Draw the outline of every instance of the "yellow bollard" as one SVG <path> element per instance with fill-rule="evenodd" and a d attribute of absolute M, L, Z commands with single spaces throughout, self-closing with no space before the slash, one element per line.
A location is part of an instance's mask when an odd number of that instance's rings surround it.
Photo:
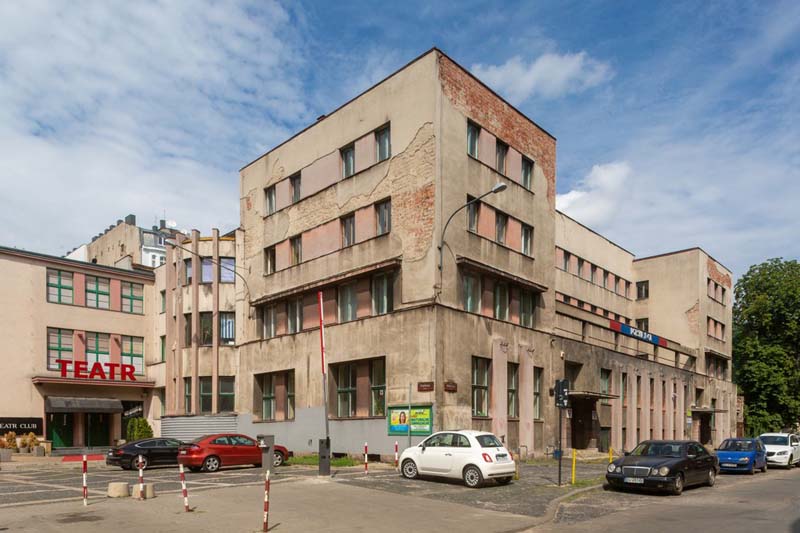
<path fill-rule="evenodd" d="M 573 486 L 575 484 L 576 468 L 576 462 L 577 452 L 573 447 L 572 454 L 572 476 L 571 478 Z"/>
<path fill-rule="evenodd" d="M 610 446 L 609 448 L 609 463 L 612 463 L 613 461 L 613 453 L 612 455 L 613 450 Z"/>

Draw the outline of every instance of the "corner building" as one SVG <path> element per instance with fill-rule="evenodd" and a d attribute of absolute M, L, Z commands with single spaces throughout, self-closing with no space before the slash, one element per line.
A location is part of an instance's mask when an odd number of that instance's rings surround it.
<path fill-rule="evenodd" d="M 376 453 L 390 454 L 397 436 L 387 435 L 387 409 L 408 404 L 432 406 L 433 429 L 468 428 L 491 430 L 523 454 L 553 449 L 559 417 L 548 392 L 557 378 L 570 377 L 574 394 L 563 433 L 568 445 L 580 448 L 631 448 L 639 437 L 687 437 L 703 417 L 713 424 L 708 441 L 731 435 L 735 388 L 730 382 L 730 345 L 723 338 L 711 343 L 698 327 L 712 316 L 729 332 L 730 306 L 707 303 L 701 271 L 703 251 L 692 252 L 695 262 L 653 258 L 640 260 L 555 210 L 556 139 L 436 48 L 241 169 L 241 227 L 235 240 L 247 290 L 240 290 L 238 354 L 237 408 L 241 426 L 254 433 L 271 433 L 295 451 L 315 451 L 317 439 L 324 435 L 323 394 L 327 395 L 333 452 L 357 452 L 367 440 Z M 328 390 L 322 389 L 317 293 L 323 293 Z M 590 262 L 607 274 L 604 288 L 573 274 Z M 647 302 L 632 297 L 639 276 L 652 273 L 653 297 Z M 674 268 L 696 268 L 697 284 L 684 284 L 685 272 L 663 285 Z M 714 261 L 722 285 L 730 292 L 730 274 Z M 713 352 L 715 377 L 703 375 L 705 363 Z M 481 197 L 500 181 L 507 189 Z M 690 300 L 697 304 L 693 315 L 683 308 Z M 444 244 L 439 268 L 439 240 Z M 482 197 L 460 212 L 466 202 Z"/>

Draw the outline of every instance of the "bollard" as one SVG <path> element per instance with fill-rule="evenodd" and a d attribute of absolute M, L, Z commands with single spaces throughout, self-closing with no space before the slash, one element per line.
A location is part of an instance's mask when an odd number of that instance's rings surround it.
<path fill-rule="evenodd" d="M 82 478 L 83 500 L 83 505 L 86 506 L 88 505 L 87 498 L 88 498 L 87 477 L 87 455 L 84 454 L 82 457 Z"/>
<path fill-rule="evenodd" d="M 270 471 L 268 470 L 265 475 L 265 481 L 264 504 L 263 532 L 267 532 L 268 530 L 269 499 L 270 479 Z"/>
<path fill-rule="evenodd" d="M 610 446 L 609 448 L 609 463 L 612 463 L 613 461 L 613 450 Z"/>
<path fill-rule="evenodd" d="M 184 506 L 185 512 L 190 512 L 188 497 L 188 492 L 186 486 L 184 464 L 179 465 L 180 478 L 182 490 L 182 494 L 184 502 Z"/>
<path fill-rule="evenodd" d="M 398 445 L 398 441 L 395 441 L 395 468 L 398 469 L 398 451 L 399 447 Z"/>
<path fill-rule="evenodd" d="M 576 470 L 576 464 L 577 452 L 573 447 L 572 452 L 572 465 L 571 480 L 571 484 L 574 485 L 575 484 Z"/>
<path fill-rule="evenodd" d="M 365 442 L 364 449 L 364 471 L 365 475 L 368 475 L 368 444 L 369 443 Z"/>
<path fill-rule="evenodd" d="M 515 462 L 515 472 L 513 478 L 515 480 L 519 480 L 520 458 L 519 454 L 512 454 L 512 457 Z"/>
<path fill-rule="evenodd" d="M 139 486 L 139 499 L 144 501 L 145 497 L 144 487 L 143 474 L 143 459 L 140 454 L 138 457 L 138 464 Z"/>

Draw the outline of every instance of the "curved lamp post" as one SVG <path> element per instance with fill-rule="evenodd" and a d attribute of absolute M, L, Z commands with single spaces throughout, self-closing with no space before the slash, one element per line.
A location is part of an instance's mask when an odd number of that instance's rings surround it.
<path fill-rule="evenodd" d="M 497 182 L 492 188 L 492 189 L 484 193 L 463 205 L 457 209 L 451 214 L 443 228 L 438 248 L 439 252 L 439 260 L 438 268 L 441 273 L 443 267 L 443 253 L 444 235 L 449 224 L 455 215 L 461 210 L 477 202 L 486 196 L 504 191 L 508 187 L 504 182 Z"/>

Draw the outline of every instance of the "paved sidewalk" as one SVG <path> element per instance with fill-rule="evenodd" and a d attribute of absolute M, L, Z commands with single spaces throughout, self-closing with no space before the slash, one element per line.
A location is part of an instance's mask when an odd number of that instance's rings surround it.
<path fill-rule="evenodd" d="M 277 532 L 312 531 L 347 532 L 360 531 L 403 532 L 429 530 L 499 532 L 524 530 L 535 523 L 536 518 L 505 513 L 434 499 L 367 489 L 333 481 L 309 478 L 272 484 L 271 495 L 270 529 Z M 191 513 L 184 513 L 181 498 L 176 494 L 161 495 L 152 500 L 142 502 L 132 499 L 110 499 L 94 500 L 85 509 L 79 501 L 64 502 L 38 507 L 35 513 L 13 508 L 0 509 L 0 530 L 67 533 L 112 531 L 116 533 L 148 531 L 237 532 L 261 531 L 263 498 L 263 489 L 260 485 L 220 489 L 190 494 L 190 505 L 196 509 Z"/>

